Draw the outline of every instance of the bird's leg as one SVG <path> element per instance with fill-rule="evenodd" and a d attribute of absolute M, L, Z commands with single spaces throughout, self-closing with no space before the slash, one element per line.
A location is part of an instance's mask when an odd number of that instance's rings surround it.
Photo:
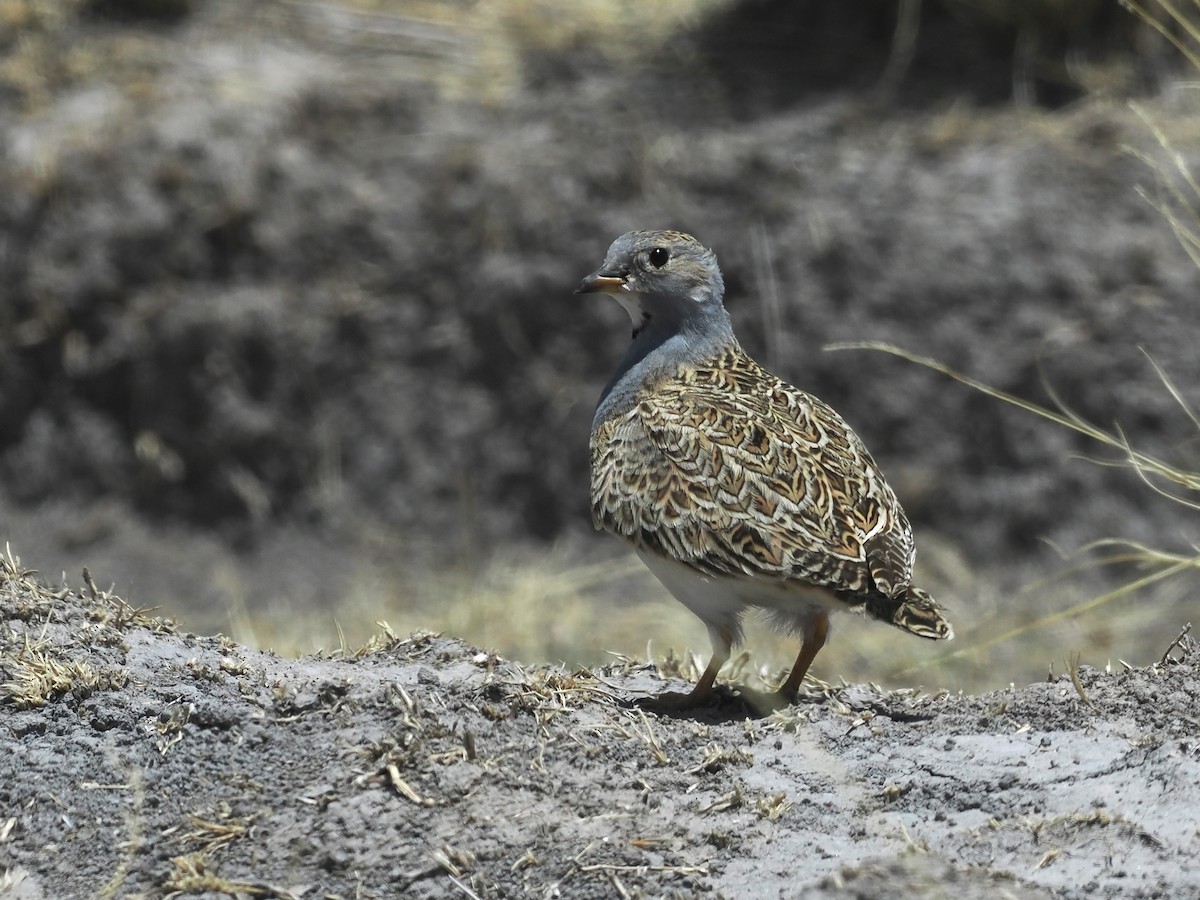
<path fill-rule="evenodd" d="M 827 639 L 829 627 L 829 614 L 823 611 L 813 614 L 805 627 L 803 642 L 800 652 L 789 676 L 777 693 L 787 704 L 793 703 L 797 696 L 799 688 L 810 666 Z"/>
<path fill-rule="evenodd" d="M 654 710 L 674 710 L 689 709 L 703 705 L 710 701 L 714 693 L 713 685 L 720 669 L 730 657 L 733 637 L 731 629 L 710 627 L 710 637 L 712 641 L 713 651 L 709 663 L 693 689 L 689 693 L 673 692 L 664 692 L 651 697 L 641 698 L 636 702 L 643 708 Z"/>

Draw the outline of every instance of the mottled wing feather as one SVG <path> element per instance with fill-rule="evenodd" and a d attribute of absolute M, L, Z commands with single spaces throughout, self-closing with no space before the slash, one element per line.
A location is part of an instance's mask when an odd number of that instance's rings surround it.
<path fill-rule="evenodd" d="M 624 537 L 636 545 L 678 559 L 709 575 L 743 574 L 812 583 L 850 594 L 902 595 L 909 587 L 915 549 L 908 520 L 865 447 L 837 413 L 820 401 L 765 372 L 737 347 L 707 365 L 687 368 L 653 385 L 634 407 L 598 424 L 592 435 L 592 505 L 596 526 Z"/>

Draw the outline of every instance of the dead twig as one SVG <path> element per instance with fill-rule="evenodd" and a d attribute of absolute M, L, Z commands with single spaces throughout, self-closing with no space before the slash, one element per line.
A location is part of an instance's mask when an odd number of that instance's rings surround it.
<path fill-rule="evenodd" d="M 1194 641 L 1187 637 L 1192 627 L 1190 622 L 1184 626 L 1179 634 L 1165 650 L 1159 662 L 1159 665 L 1164 665 L 1171 660 L 1170 654 L 1177 648 L 1181 650 L 1185 657 L 1194 646 Z"/>
<path fill-rule="evenodd" d="M 98 600 L 98 594 L 99 594 L 92 576 L 87 566 L 85 566 L 82 573 L 85 583 L 89 590 L 92 600 L 94 601 Z"/>
<path fill-rule="evenodd" d="M 1079 674 L 1080 655 L 1077 653 L 1069 656 L 1064 662 L 1068 675 L 1080 698 L 1086 705 L 1093 709 L 1098 709 L 1095 703 L 1090 700 L 1082 684 Z"/>

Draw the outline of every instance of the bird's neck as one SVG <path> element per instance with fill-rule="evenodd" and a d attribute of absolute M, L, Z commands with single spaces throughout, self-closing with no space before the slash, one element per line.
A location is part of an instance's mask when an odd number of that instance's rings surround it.
<path fill-rule="evenodd" d="M 668 377 L 689 366 L 704 363 L 737 344 L 727 312 L 719 307 L 703 320 L 668 321 L 661 318 L 647 317 L 635 329 L 633 339 L 622 361 L 601 395 L 593 421 L 594 426 L 633 407 L 642 386 L 663 377 Z"/>

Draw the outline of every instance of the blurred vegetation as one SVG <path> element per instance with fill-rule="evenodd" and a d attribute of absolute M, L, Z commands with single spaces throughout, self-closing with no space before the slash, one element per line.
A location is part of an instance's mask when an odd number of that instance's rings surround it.
<path fill-rule="evenodd" d="M 572 79 L 598 63 L 678 73 L 707 83 L 706 90 L 729 90 L 758 110 L 761 98 L 791 98 L 816 90 L 877 85 L 891 92 L 911 78 L 917 93 L 970 88 L 989 100 L 1059 104 L 1092 89 L 1126 89 L 1154 74 L 1163 62 L 1161 44 L 1148 36 L 1153 31 L 1178 44 L 1190 23 L 1191 10 L 1172 16 L 1128 2 L 1140 19 L 1113 0 L 906 0 L 843 5 L 814 0 L 680 0 L 648 4 L 625 0 L 587 0 L 566 4 L 545 0 L 343 0 L 333 3 L 260 0 L 251 11 L 232 12 L 222 0 L 3 0 L 0 4 L 0 84 L 33 110 L 69 87 L 99 80 L 117 84 L 154 73 L 154 32 L 204 14 L 214 21 L 232 15 L 251 27 L 331 36 L 358 52 L 400 51 L 409 55 L 413 69 L 453 97 L 504 103 L 518 92 L 545 86 L 549 79 Z M 722 84 L 722 74 L 749 56 L 755 57 L 759 70 L 741 70 L 739 84 Z"/>
<path fill-rule="evenodd" d="M 1064 398 L 1095 422 L 1115 399 L 1158 446 L 1186 439 L 1153 385 L 1139 381 L 1136 345 L 1179 331 L 1171 301 L 1195 288 L 1156 239 L 1154 218 L 1123 198 L 1134 181 L 1124 148 L 1153 155 L 1124 99 L 1144 98 L 1143 115 L 1154 119 L 1178 66 L 1167 39 L 1186 38 L 1194 7 L 1145 22 L 1113 2 L 913 0 L 865 5 L 793 0 L 375 2 L 0 0 L 0 110 L 7 124 L 0 188 L 0 505 L 42 518 L 71 555 L 178 539 L 188 528 L 226 541 L 229 567 L 183 579 L 160 600 L 204 614 L 230 606 L 234 636 L 293 650 L 334 643 L 333 619 L 361 639 L 376 621 L 446 630 L 521 658 L 596 662 L 602 651 L 706 645 L 697 625 L 608 539 L 588 533 L 585 447 L 592 402 L 625 338 L 608 309 L 569 307 L 568 292 L 616 234 L 635 225 L 678 224 L 719 249 L 741 335 L 786 376 L 835 403 L 877 449 L 916 523 L 928 580 L 964 625 L 947 651 L 847 621 L 818 661 L 818 672 L 979 688 L 1029 676 L 1068 646 L 1123 656 L 1134 633 L 1142 656 L 1174 634 L 1186 597 L 1164 595 L 1162 637 L 1137 609 L 1042 626 L 985 653 L 978 642 L 1087 600 L 1094 584 L 1043 585 L 1017 594 L 1012 582 L 1041 570 L 1039 539 L 1080 540 L 1082 528 L 1130 521 L 1129 539 L 1145 547 L 1174 524 L 1147 510 L 1117 475 L 1050 469 L 1086 442 L 1037 430 L 878 360 L 853 364 L 814 353 L 823 341 L 888 336 L 1025 397 L 1039 387 L 1042 343 L 1062 365 Z M 1174 162 L 1195 152 L 1198 117 L 1174 96 L 1170 131 L 1192 128 L 1165 157 L 1151 193 L 1188 246 L 1188 182 Z M 297 551 L 287 564 L 255 554 L 292 531 L 316 534 L 328 549 Z M 754 666 L 788 666 L 795 647 L 756 633 Z M 271 585 L 279 567 L 311 573 L 280 588 Z M 1191 360 L 1170 367 L 1186 385 Z"/>

